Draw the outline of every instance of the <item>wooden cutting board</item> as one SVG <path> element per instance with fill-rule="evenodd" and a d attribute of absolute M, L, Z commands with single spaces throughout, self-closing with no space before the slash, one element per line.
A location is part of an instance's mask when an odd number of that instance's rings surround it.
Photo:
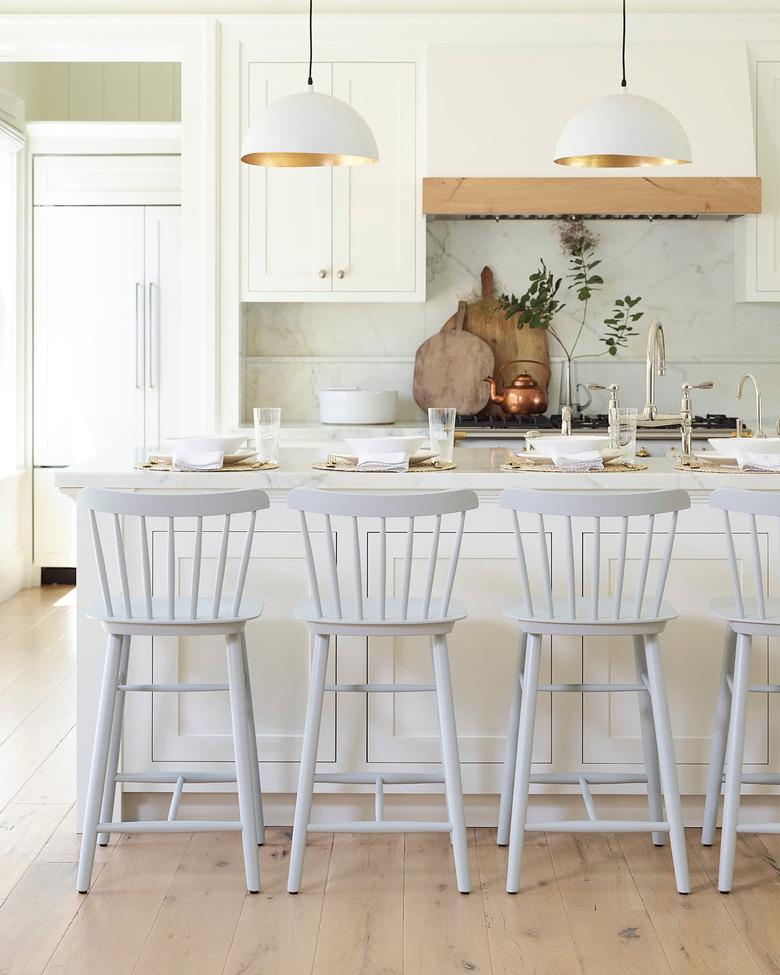
<path fill-rule="evenodd" d="M 414 370 L 413 395 L 416 403 L 423 410 L 433 407 L 454 407 L 461 414 L 476 413 L 485 408 L 489 398 L 489 389 L 484 380 L 494 370 L 494 356 L 489 345 L 479 337 L 464 330 L 467 308 L 466 301 L 459 301 L 457 312 L 447 321 L 440 331 L 425 341 L 417 351 Z"/>
<path fill-rule="evenodd" d="M 495 377 L 499 385 L 509 384 L 522 369 L 521 365 L 514 365 L 502 373 L 502 367 L 515 360 L 537 360 L 549 366 L 550 358 L 546 331 L 542 329 L 518 328 L 514 319 L 507 321 L 504 317 L 504 312 L 499 308 L 494 290 L 494 280 L 492 270 L 486 266 L 481 273 L 482 298 L 468 304 L 465 327 L 468 332 L 480 338 L 490 346 L 495 358 Z M 547 389 L 549 374 L 545 368 L 531 363 L 526 369 L 542 388 Z M 491 408 L 500 411 L 500 406 L 491 403 Z"/>

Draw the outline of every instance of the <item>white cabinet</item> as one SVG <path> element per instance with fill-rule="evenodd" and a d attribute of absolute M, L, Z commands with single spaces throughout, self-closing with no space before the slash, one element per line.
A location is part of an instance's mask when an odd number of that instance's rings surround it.
<path fill-rule="evenodd" d="M 309 168 L 273 168 L 241 166 L 241 299 L 247 301 L 272 300 L 421 300 L 424 296 L 424 222 L 417 199 L 417 155 L 416 64 L 408 62 L 331 62 L 314 65 L 315 89 L 348 101 L 367 121 L 377 140 L 380 160 L 377 165 Z M 243 63 L 242 131 L 260 109 L 286 95 L 302 90 L 307 66 L 301 62 L 271 63 L 249 57 Z"/>
<path fill-rule="evenodd" d="M 754 65 L 754 86 L 757 174 L 762 180 L 762 211 L 759 215 L 742 217 L 737 229 L 736 292 L 737 300 L 756 301 L 780 301 L 780 49 L 775 61 L 757 61 Z"/>
<path fill-rule="evenodd" d="M 71 498 L 62 493 L 55 485 L 55 468 L 36 468 L 33 472 L 33 562 L 39 566 L 62 568 L 76 566 L 75 536 L 76 520 L 76 506 Z"/>

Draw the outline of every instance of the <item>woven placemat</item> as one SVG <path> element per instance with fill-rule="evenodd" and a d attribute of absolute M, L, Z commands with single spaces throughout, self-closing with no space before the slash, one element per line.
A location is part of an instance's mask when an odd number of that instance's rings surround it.
<path fill-rule="evenodd" d="M 707 462 L 695 461 L 687 464 L 678 459 L 675 465 L 675 469 L 682 472 L 722 473 L 727 474 L 754 474 L 758 473 L 775 474 L 780 472 L 776 470 L 765 471 L 745 470 L 741 469 L 738 465 L 732 465 L 726 466 Z"/>
<path fill-rule="evenodd" d="M 358 471 L 356 464 L 340 460 L 333 463 L 329 463 L 325 461 L 317 462 L 311 465 L 312 469 L 330 471 L 366 473 L 391 473 L 387 471 Z M 434 462 L 428 461 L 416 464 L 412 464 L 407 471 L 396 473 L 411 473 L 434 472 L 450 471 L 456 468 L 455 464 L 451 462 L 439 461 Z"/>
<path fill-rule="evenodd" d="M 500 466 L 500 471 L 513 472 L 534 472 L 557 473 L 587 473 L 634 472 L 648 470 L 647 465 L 624 463 L 606 463 L 602 469 L 575 471 L 564 471 L 554 465 L 534 462 L 529 460 L 515 463 L 508 463 Z"/>
<path fill-rule="evenodd" d="M 171 463 L 148 462 L 143 464 L 136 464 L 134 468 L 140 470 L 165 471 L 176 471 L 180 473 L 221 473 L 237 471 L 260 471 L 276 469 L 279 465 L 275 462 L 269 462 L 243 461 L 214 470 L 200 471 L 184 471 L 174 468 Z"/>

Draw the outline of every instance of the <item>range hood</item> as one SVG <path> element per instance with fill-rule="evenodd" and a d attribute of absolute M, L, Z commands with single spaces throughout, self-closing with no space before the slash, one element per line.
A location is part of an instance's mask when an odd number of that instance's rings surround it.
<path fill-rule="evenodd" d="M 583 177 L 570 178 L 460 177 L 427 177 L 423 179 L 423 213 L 430 218 L 550 219 L 564 217 L 576 217 L 592 219 L 652 219 L 717 218 L 722 219 L 761 212 L 761 180 L 757 177 Z"/>

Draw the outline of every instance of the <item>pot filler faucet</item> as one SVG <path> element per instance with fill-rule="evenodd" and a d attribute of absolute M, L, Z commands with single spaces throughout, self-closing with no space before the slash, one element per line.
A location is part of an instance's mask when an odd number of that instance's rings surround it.
<path fill-rule="evenodd" d="M 659 414 L 655 401 L 655 377 L 666 375 L 666 356 L 664 330 L 661 321 L 655 318 L 651 323 L 648 335 L 646 369 L 645 405 L 638 417 L 638 426 L 649 427 L 668 426 L 675 422 L 680 422 L 681 444 L 681 452 L 686 458 L 692 454 L 691 440 L 694 417 L 690 394 L 691 389 L 709 389 L 713 387 L 713 381 L 707 381 L 697 384 L 683 383 L 680 412 L 675 414 Z"/>

